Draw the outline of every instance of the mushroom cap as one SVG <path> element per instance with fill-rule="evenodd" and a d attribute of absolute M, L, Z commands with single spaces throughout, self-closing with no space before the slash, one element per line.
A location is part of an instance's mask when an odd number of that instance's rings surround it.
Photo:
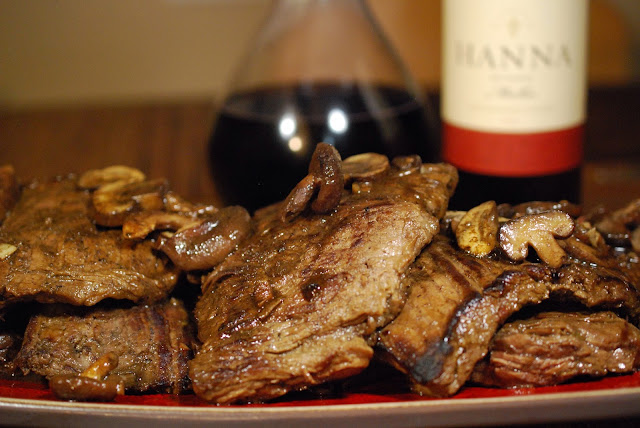
<path fill-rule="evenodd" d="M 471 209 L 461 217 L 455 230 L 456 239 L 460 248 L 476 256 L 481 257 L 486 256 L 492 252 L 497 244 L 497 238 L 499 226 L 499 221 L 497 207 L 495 201 L 487 201 Z"/>
<path fill-rule="evenodd" d="M 565 238 L 571 235 L 574 229 L 573 219 L 566 213 L 559 211 L 548 211 L 540 213 L 524 215 L 508 221 L 500 227 L 499 236 L 500 247 L 511 260 L 518 261 L 523 260 L 527 257 L 529 246 L 533 247 L 542 261 L 555 268 L 559 267 L 563 264 L 566 254 L 556 241 L 555 237 Z"/>
<path fill-rule="evenodd" d="M 122 165 L 114 165 L 99 169 L 88 170 L 79 177 L 77 185 L 83 189 L 96 189 L 106 184 L 112 183 L 117 181 L 136 182 L 144 181 L 146 178 L 144 173 L 138 169 Z"/>
<path fill-rule="evenodd" d="M 311 203 L 312 210 L 317 213 L 326 213 L 336 208 L 341 198 L 344 187 L 344 179 L 340 154 L 335 147 L 325 143 L 319 143 L 314 152 L 309 167 L 309 173 L 319 180 L 319 187 L 316 198 Z"/>
<path fill-rule="evenodd" d="M 371 180 L 387 172 L 390 168 L 390 164 L 388 158 L 384 155 L 376 153 L 364 153 L 351 156 L 342 161 L 342 168 L 345 182 L 360 181 L 364 181 Z"/>

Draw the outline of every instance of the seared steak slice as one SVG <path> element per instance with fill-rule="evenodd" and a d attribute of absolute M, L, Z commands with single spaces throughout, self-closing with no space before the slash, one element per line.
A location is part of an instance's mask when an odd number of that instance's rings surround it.
<path fill-rule="evenodd" d="M 581 313 L 546 312 L 529 319 L 519 320 L 506 324 L 498 331 L 493 339 L 488 357 L 477 365 L 471 377 L 472 381 L 486 385 L 504 387 L 525 387 L 555 385 L 577 376 L 602 376 L 608 373 L 620 373 L 631 372 L 640 365 L 640 330 L 611 312 Z"/>
<path fill-rule="evenodd" d="M 146 306 L 136 306 L 124 309 L 72 308 L 62 308 L 58 314 L 41 314 L 33 316 L 27 327 L 22 347 L 14 361 L 15 366 L 26 374 L 32 372 L 47 377 L 64 374 L 80 374 L 99 358 L 110 352 L 118 355 L 118 365 L 111 374 L 119 376 L 128 390 L 137 391 L 164 391 L 179 394 L 188 384 L 188 373 L 187 362 L 190 357 L 193 339 L 189 325 L 189 316 L 181 302 L 173 298 L 169 302 Z"/>
<path fill-rule="evenodd" d="M 615 309 L 625 313 L 637 321 L 640 316 L 640 301 L 637 290 L 622 272 L 573 260 L 555 269 L 544 264 L 527 262 L 516 264 L 501 260 L 497 256 L 478 258 L 461 251 L 446 237 L 440 236 L 424 250 L 408 271 L 405 281 L 410 289 L 408 300 L 398 317 L 379 333 L 379 343 L 386 357 L 403 370 L 409 373 L 416 382 L 415 390 L 428 395 L 445 396 L 453 394 L 467 381 L 475 365 L 487 353 L 492 336 L 506 319 L 526 305 L 533 305 L 550 298 L 576 301 L 587 307 Z"/>
<path fill-rule="evenodd" d="M 177 281 L 177 271 L 154 251 L 152 240 L 136 241 L 124 239 L 120 229 L 99 229 L 88 219 L 87 210 L 90 196 L 88 192 L 76 189 L 76 180 L 71 177 L 49 182 L 36 182 L 24 189 L 18 202 L 0 228 L 0 244 L 8 244 L 16 248 L 10 255 L 0 260 L 0 309 L 9 302 L 21 300 L 35 300 L 46 303 L 59 302 L 81 305 L 91 305 L 108 298 L 147 302 L 157 301 L 166 297 Z"/>
<path fill-rule="evenodd" d="M 366 340 L 376 329 L 390 321 L 399 311 L 405 299 L 405 290 L 400 280 L 407 267 L 438 230 L 437 216 L 442 216 L 457 179 L 456 171 L 445 165 L 424 165 L 421 170 L 410 173 L 393 169 L 385 176 L 366 184 L 366 192 L 344 192 L 338 207 L 328 214 L 315 214 L 305 211 L 290 221 L 280 221 L 280 204 L 257 213 L 258 230 L 244 246 L 230 256 L 205 279 L 203 286 L 203 294 L 195 309 L 202 346 L 189 367 L 194 390 L 203 399 L 223 403 L 264 400 L 280 396 L 291 390 L 300 389 L 329 380 L 343 378 L 359 372 L 368 365 L 374 352 Z"/>

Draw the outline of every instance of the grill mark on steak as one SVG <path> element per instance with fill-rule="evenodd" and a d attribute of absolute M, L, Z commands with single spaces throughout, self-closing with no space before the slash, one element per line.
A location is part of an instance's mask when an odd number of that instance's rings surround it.
<path fill-rule="evenodd" d="M 167 302 L 149 306 L 136 306 L 125 309 L 102 309 L 56 308 L 60 313 L 35 315 L 30 320 L 26 330 L 23 345 L 13 363 L 15 367 L 26 373 L 32 372 L 47 377 L 58 375 L 78 375 L 99 358 L 109 352 L 114 352 L 119 358 L 119 364 L 111 374 L 121 377 L 127 390 L 143 392 L 152 391 L 178 393 L 184 390 L 188 384 L 188 370 L 187 365 L 193 345 L 193 338 L 190 330 L 188 314 L 180 301 L 173 299 Z"/>
<path fill-rule="evenodd" d="M 153 302 L 165 298 L 177 282 L 177 270 L 154 251 L 152 240 L 132 241 L 124 238 L 120 229 L 99 229 L 88 219 L 89 192 L 76 189 L 76 178 L 68 177 L 49 182 L 34 182 L 23 190 L 21 198 L 0 228 L 0 242 L 14 245 L 18 249 L 7 258 L 0 261 L 0 309 L 15 301 L 34 300 L 44 303 L 58 302 L 91 306 L 106 298 L 127 299 L 137 302 Z"/>
<path fill-rule="evenodd" d="M 554 385 L 565 382 L 577 376 L 603 376 L 609 373 L 623 373 L 632 371 L 640 365 L 640 330 L 611 312 L 579 313 L 544 312 L 534 317 L 505 324 L 494 336 L 488 356 L 477 364 L 471 377 L 471 381 L 486 385 L 504 387 L 532 387 Z"/>
<path fill-rule="evenodd" d="M 434 268 L 441 276 L 452 278 L 452 284 L 456 284 L 456 290 L 449 290 L 454 292 L 459 303 L 453 308 L 456 315 L 461 313 L 469 302 L 479 297 L 482 291 L 477 284 L 469 281 L 469 277 L 458 270 L 451 260 L 434 252 L 433 256 Z M 448 341 L 439 341 L 428 346 L 424 355 L 416 360 L 415 365 L 411 370 L 411 376 L 419 382 L 425 382 L 437 376 L 442 368 L 444 356 L 451 353 L 452 348 Z M 449 337 L 457 322 L 457 315 L 452 321 L 441 326 L 441 331 L 446 332 L 443 337 Z M 475 272 L 480 272 L 481 265 L 471 258 L 470 258 L 463 261 L 464 265 Z M 402 342 L 397 342 L 392 345 L 396 348 L 400 345 L 400 353 L 415 352 Z M 422 270 L 421 278 L 425 280 L 432 275 L 423 265 L 416 263 L 416 267 Z M 440 294 L 442 283 L 433 292 Z M 387 330 L 383 330 L 382 335 L 388 335 Z M 413 287 L 409 293 L 414 293 Z"/>
<path fill-rule="evenodd" d="M 508 317 L 526 305 L 537 304 L 549 298 L 574 300 L 588 307 L 618 310 L 638 321 L 640 313 L 640 300 L 637 291 L 621 272 L 610 276 L 610 269 L 573 261 L 556 270 L 545 265 L 532 263 L 515 264 L 496 258 L 476 258 L 457 249 L 448 238 L 439 235 L 421 254 L 408 271 L 405 280 L 411 288 L 406 304 L 398 316 L 378 334 L 378 343 L 386 358 L 402 370 L 411 374 L 416 383 L 415 390 L 426 395 L 445 396 L 455 393 L 468 379 L 476 362 L 486 354 L 493 334 Z"/>
<path fill-rule="evenodd" d="M 442 364 L 440 373 L 435 378 L 423 380 L 421 384 L 416 384 L 414 390 L 427 395 L 446 396 L 455 393 L 468 379 L 476 362 L 482 359 L 486 353 L 492 337 L 501 324 L 510 316 L 527 305 L 536 304 L 556 295 L 574 299 L 588 307 L 594 307 L 618 309 L 622 307 L 625 312 L 637 319 L 638 296 L 628 285 L 616 280 L 589 280 L 585 283 L 579 281 L 573 283 L 534 281 L 525 272 L 504 272 L 485 292 L 482 296 L 470 302 L 458 317 L 454 329 L 448 338 L 452 352 L 446 355 L 440 356 Z M 585 272 L 573 272 L 582 277 Z"/>
<path fill-rule="evenodd" d="M 407 296 L 400 280 L 409 264 L 438 230 L 437 215 L 442 215 L 457 178 L 454 170 L 446 166 L 429 165 L 420 173 L 391 175 L 372 183 L 371 190 L 365 193 L 344 193 L 341 202 L 334 212 L 326 215 L 303 213 L 288 222 L 280 221 L 278 204 L 256 213 L 257 232 L 241 247 L 212 272 L 203 283 L 203 292 L 195 311 L 202 346 L 189 367 L 195 393 L 202 398 L 220 403 L 266 400 L 325 381 L 342 378 L 361 372 L 369 363 L 374 351 L 367 342 L 368 336 L 395 316 Z"/>

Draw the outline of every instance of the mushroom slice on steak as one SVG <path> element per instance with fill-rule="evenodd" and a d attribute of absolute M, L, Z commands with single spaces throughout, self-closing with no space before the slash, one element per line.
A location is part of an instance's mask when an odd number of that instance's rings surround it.
<path fill-rule="evenodd" d="M 305 210 L 315 193 L 318 185 L 318 181 L 315 176 L 309 174 L 300 181 L 289 194 L 282 205 L 280 218 L 281 217 L 282 221 L 288 221 Z"/>
<path fill-rule="evenodd" d="M 164 210 L 168 212 L 188 214 L 200 216 L 205 216 L 217 212 L 219 209 L 212 205 L 191 202 L 186 200 L 174 192 L 169 190 L 165 195 L 165 199 Z"/>
<path fill-rule="evenodd" d="M 375 179 L 386 173 L 390 168 L 390 164 L 388 158 L 384 155 L 376 153 L 364 153 L 352 156 L 351 156 L 342 161 L 342 168 L 344 176 L 344 180 L 347 184 L 353 181 L 369 181 Z"/>
<path fill-rule="evenodd" d="M 324 143 L 320 143 L 315 150 L 309 165 L 309 173 L 318 179 L 319 185 L 317 196 L 311 203 L 311 207 L 313 212 L 322 214 L 334 210 L 340 201 L 344 187 L 344 178 L 342 170 L 340 153 L 332 146 Z"/>
<path fill-rule="evenodd" d="M 344 178 L 342 170 L 340 153 L 332 146 L 325 143 L 319 143 L 315 149 L 308 170 L 308 174 L 294 188 L 287 197 L 281 207 L 280 218 L 284 221 L 290 220 L 305 210 L 309 203 L 314 213 L 327 213 L 337 207 L 344 189 Z"/>
<path fill-rule="evenodd" d="M 459 222 L 455 230 L 456 239 L 460 248 L 476 256 L 481 257 L 489 255 L 497 245 L 497 238 L 499 226 L 499 220 L 495 201 L 487 201 L 471 209 L 461 217 Z"/>
<path fill-rule="evenodd" d="M 605 214 L 595 221 L 595 227 L 604 237 L 608 244 L 623 247 L 628 247 L 632 246 L 632 233 L 640 224 L 640 199 L 636 199 L 628 204 L 624 207 L 613 212 Z"/>
<path fill-rule="evenodd" d="M 131 183 L 144 181 L 146 178 L 145 174 L 136 168 L 120 165 L 114 165 L 99 169 L 95 169 L 87 171 L 78 178 L 78 187 L 82 189 L 87 189 L 91 190 L 96 189 L 104 185 L 119 181 L 127 182 Z"/>
<path fill-rule="evenodd" d="M 537 214 L 530 214 L 510 220 L 500 228 L 499 236 L 500 246 L 510 259 L 516 261 L 522 261 L 527 257 L 529 245 L 533 247 L 541 260 L 553 267 L 560 267 L 565 259 L 566 254 L 556 241 L 556 237 L 566 238 L 573 232 L 574 226 L 572 218 L 566 213 L 559 211 L 549 211 Z"/>
<path fill-rule="evenodd" d="M 192 214 L 167 212 L 154 210 L 155 211 L 144 211 L 132 214 L 127 217 L 122 226 L 123 236 L 129 239 L 143 239 L 152 232 L 158 230 L 169 230 L 174 231 L 199 224 L 202 221 Z"/>
<path fill-rule="evenodd" d="M 247 210 L 239 206 L 230 206 L 214 211 L 209 211 L 205 216 L 201 216 L 197 213 L 154 211 L 143 211 L 129 215 L 123 225 L 123 236 L 129 239 L 143 239 L 151 233 L 158 230 L 164 232 L 158 238 L 156 248 L 165 253 L 178 268 L 186 271 L 211 269 L 219 263 L 245 239 L 251 232 L 251 218 Z"/>
<path fill-rule="evenodd" d="M 211 269 L 217 265 L 242 242 L 251 234 L 251 221 L 249 213 L 241 206 L 230 206 L 221 209 L 207 218 L 188 225 L 180 229 L 170 237 L 160 239 L 158 248 L 166 254 L 176 266 L 186 271 Z"/>
<path fill-rule="evenodd" d="M 123 395 L 126 390 L 122 381 L 119 377 L 106 377 L 118 366 L 118 356 L 112 352 L 108 352 L 96 361 L 79 375 L 67 374 L 54 375 L 49 380 L 49 386 L 56 397 L 66 400 L 81 401 L 112 401 L 118 395 Z"/>
<path fill-rule="evenodd" d="M 94 221 L 99 225 L 109 227 L 113 227 L 122 226 L 127 216 L 134 212 L 146 210 L 160 210 L 164 208 L 164 197 L 168 187 L 168 183 L 163 179 L 154 179 L 140 182 L 131 182 L 124 180 L 117 181 L 103 185 L 94 191 L 92 195 L 92 208 L 91 213 Z"/>
<path fill-rule="evenodd" d="M 514 218 L 532 214 L 538 214 L 549 211 L 562 211 L 574 218 L 580 216 L 582 212 L 582 207 L 578 205 L 565 200 L 558 201 L 560 202 L 542 201 L 525 202 L 517 205 L 504 204 L 498 205 L 498 210 L 501 217 Z"/>
<path fill-rule="evenodd" d="M 418 155 L 409 155 L 405 156 L 397 156 L 393 158 L 391 163 L 393 167 L 397 169 L 401 174 L 414 173 L 419 171 L 422 165 L 422 158 Z"/>

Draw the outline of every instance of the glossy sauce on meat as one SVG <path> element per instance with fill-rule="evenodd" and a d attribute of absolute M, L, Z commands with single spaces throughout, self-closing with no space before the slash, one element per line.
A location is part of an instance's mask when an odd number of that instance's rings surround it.
<path fill-rule="evenodd" d="M 374 351 L 366 341 L 375 329 L 389 322 L 401 308 L 406 294 L 400 280 L 406 268 L 438 230 L 438 217 L 444 215 L 447 202 L 457 178 L 453 169 L 443 165 L 424 165 L 422 171 L 411 174 L 390 173 L 385 179 L 373 182 L 366 192 L 344 192 L 338 208 L 327 214 L 302 213 L 290 221 L 282 221 L 278 204 L 256 213 L 257 232 L 207 277 L 203 285 L 203 294 L 195 310 L 202 345 L 191 365 L 190 373 L 195 393 L 207 400 L 223 403 L 264 400 L 330 380 L 348 377 L 367 368 Z"/>
<path fill-rule="evenodd" d="M 120 229 L 97 228 L 90 220 L 87 213 L 90 197 L 88 192 L 78 189 L 74 178 L 70 177 L 47 182 L 35 182 L 23 190 L 21 197 L 0 228 L 0 243 L 13 245 L 17 249 L 9 256 L 0 261 L 0 308 L 15 301 L 34 300 L 45 303 L 58 302 L 89 306 L 108 298 L 127 299 L 136 302 L 152 302 L 164 299 L 176 284 L 178 272 L 154 251 L 154 244 L 149 240 L 136 242 L 124 238 Z"/>

